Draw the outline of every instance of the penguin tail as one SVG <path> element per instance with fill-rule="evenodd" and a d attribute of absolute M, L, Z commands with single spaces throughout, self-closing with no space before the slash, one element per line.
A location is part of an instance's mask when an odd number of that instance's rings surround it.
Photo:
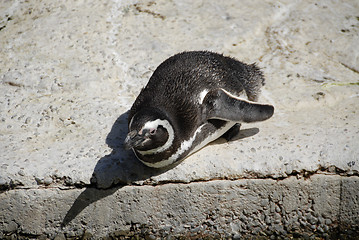
<path fill-rule="evenodd" d="M 263 73 L 260 69 L 255 63 L 249 65 L 245 64 L 245 70 L 246 68 L 244 75 L 242 79 L 242 84 L 247 96 L 250 101 L 257 101 L 260 94 L 260 91 L 261 87 L 265 85 L 265 79 Z"/>

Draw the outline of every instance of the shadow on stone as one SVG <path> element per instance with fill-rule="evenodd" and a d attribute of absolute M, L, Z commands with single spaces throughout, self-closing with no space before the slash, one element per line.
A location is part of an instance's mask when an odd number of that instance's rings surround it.
<path fill-rule="evenodd" d="M 208 144 L 210 145 L 225 144 L 223 143 L 237 141 L 246 138 L 251 137 L 259 133 L 259 129 L 257 128 L 249 128 L 247 129 L 242 129 L 237 133 L 234 135 L 233 136 L 231 132 L 229 135 L 230 136 L 226 136 L 227 132 L 225 135 L 218 139 Z"/>
<path fill-rule="evenodd" d="M 92 203 L 97 201 L 116 192 L 118 189 L 122 187 L 123 186 L 116 186 L 116 187 L 109 189 L 105 189 L 87 188 L 79 195 L 64 218 L 61 224 L 61 227 L 65 227 L 79 214 L 88 206 Z"/>
<path fill-rule="evenodd" d="M 149 168 L 140 162 L 135 156 L 132 151 L 125 150 L 123 144 L 127 134 L 128 130 L 127 124 L 128 112 L 124 112 L 114 123 L 111 130 L 106 139 L 107 145 L 112 149 L 111 153 L 99 159 L 95 167 L 91 180 L 91 187 L 87 187 L 77 198 L 72 206 L 64 218 L 61 226 L 64 227 L 68 224 L 89 205 L 116 192 L 119 189 L 127 185 L 136 184 L 136 181 L 141 181 L 149 179 L 153 176 L 159 175 L 173 168 L 183 161 L 180 161 L 169 167 L 160 169 Z M 259 128 L 251 128 L 242 130 L 231 138 L 231 142 L 237 140 L 252 136 L 259 132 Z M 212 144 L 220 144 L 223 143 L 217 140 Z"/>
<path fill-rule="evenodd" d="M 230 141 L 235 141 L 246 138 L 251 137 L 259 133 L 259 128 L 250 128 L 246 129 L 240 130 L 239 134 L 231 139 Z"/>
<path fill-rule="evenodd" d="M 125 150 L 123 144 L 127 134 L 128 130 L 127 124 L 128 112 L 124 112 L 114 123 L 111 130 L 106 139 L 106 144 L 113 150 L 110 154 L 103 157 L 97 162 L 92 176 L 91 183 L 96 185 L 97 188 L 106 189 L 118 185 L 125 185 L 130 184 L 136 181 L 145 180 L 153 176 L 158 175 L 172 168 L 160 169 L 156 169 L 150 168 L 141 163 L 135 156 L 132 151 Z"/>
<path fill-rule="evenodd" d="M 128 112 L 124 112 L 114 123 L 111 130 L 106 139 L 107 145 L 112 149 L 111 153 L 99 159 L 95 167 L 91 180 L 91 187 L 88 187 L 79 195 L 70 209 L 67 213 L 62 222 L 62 227 L 65 227 L 69 223 L 88 206 L 92 203 L 97 201 L 116 192 L 119 189 L 126 185 L 129 185 L 137 181 L 145 180 L 165 172 L 174 167 L 175 165 L 167 168 L 159 169 L 150 168 L 141 163 L 134 155 L 131 151 L 124 150 L 123 143 L 128 131 L 127 122 Z"/>

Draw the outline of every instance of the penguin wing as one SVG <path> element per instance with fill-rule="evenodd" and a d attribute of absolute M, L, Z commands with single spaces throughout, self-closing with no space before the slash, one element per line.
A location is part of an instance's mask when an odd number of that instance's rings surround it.
<path fill-rule="evenodd" d="M 260 104 L 247 100 L 234 96 L 225 90 L 223 89 L 214 89 L 216 90 L 209 91 L 204 98 L 202 104 L 202 113 L 205 120 L 212 119 L 219 119 L 228 121 L 239 122 L 243 122 L 247 123 L 252 122 L 263 121 L 270 118 L 274 112 L 274 107 L 270 105 Z"/>

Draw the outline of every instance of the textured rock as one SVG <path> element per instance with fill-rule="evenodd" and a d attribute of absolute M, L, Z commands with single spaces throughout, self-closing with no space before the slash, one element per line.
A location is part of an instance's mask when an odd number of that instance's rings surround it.
<path fill-rule="evenodd" d="M 322 1 L 225 1 L 220 3 L 209 1 L 98 1 L 94 2 L 72 1 L 51 2 L 45 1 L 15 1 L 3 1 L 0 7 L 0 149 L 0 195 L 4 212 L 13 211 L 10 215 L 0 214 L 0 229 L 8 237 L 17 237 L 16 233 L 56 236 L 62 237 L 59 225 L 73 203 L 88 205 L 83 214 L 98 213 L 94 221 L 90 216 L 82 217 L 82 212 L 71 211 L 66 219 L 76 218 L 66 227 L 66 238 L 80 235 L 84 238 L 96 233 L 102 236 L 118 230 L 134 233 L 144 224 L 150 229 L 178 232 L 193 230 L 206 234 L 217 226 L 225 232 L 231 227 L 236 238 L 252 230 L 257 234 L 266 230 L 284 235 L 293 230 L 308 229 L 325 234 L 340 223 L 343 230 L 357 219 L 357 197 L 356 187 L 359 168 L 359 124 L 358 120 L 359 76 L 359 33 L 358 2 L 354 0 L 345 3 Z M 122 145 L 127 129 L 127 111 L 156 67 L 169 56 L 185 50 L 210 50 L 223 53 L 248 63 L 257 62 L 264 72 L 267 82 L 260 101 L 275 104 L 275 115 L 269 121 L 242 126 L 243 130 L 237 140 L 228 143 L 220 139 L 191 156 L 174 168 L 159 170 L 149 169 L 136 160 L 132 153 L 123 150 Z M 186 199 L 189 186 L 201 187 L 204 195 L 197 194 L 198 199 L 209 195 L 213 205 L 222 189 L 218 187 L 208 188 L 204 181 L 223 180 L 223 197 L 240 197 L 241 187 L 231 192 L 232 186 L 226 180 L 251 179 L 259 185 L 276 184 L 291 176 L 297 176 L 300 180 L 291 182 L 290 189 L 298 195 L 272 192 L 269 198 L 246 195 L 241 206 L 254 206 L 262 211 L 255 220 L 251 207 L 239 211 L 229 206 L 225 212 L 236 217 L 231 220 L 217 212 L 201 214 L 207 218 L 194 217 L 197 222 L 192 226 L 189 220 L 195 208 L 182 209 L 171 200 L 163 201 L 162 197 L 179 195 Z M 167 215 L 162 222 L 155 220 L 157 205 L 151 205 L 136 216 L 131 216 L 131 211 L 111 213 L 118 205 L 112 198 L 116 196 L 123 201 L 121 208 L 137 206 L 137 199 L 127 192 L 144 191 L 168 187 L 168 191 L 151 195 L 153 203 L 160 202 Z M 323 189 L 333 192 L 328 202 L 319 192 L 310 192 L 314 181 L 303 179 L 318 174 L 329 174 L 317 178 Z M 334 178 L 342 179 L 331 187 L 326 180 Z M 75 200 L 84 187 L 88 187 L 80 200 Z M 339 206 L 341 219 L 332 217 Z M 21 217 L 16 210 L 25 208 L 27 213 Z M 149 232 L 144 235 L 149 239 L 159 233 Z M 139 185 L 124 187 L 116 191 L 123 184 Z M 338 200 L 337 187 L 341 189 Z M 124 219 L 134 219 L 133 224 Z M 113 220 L 106 220 L 109 213 Z M 188 201 L 204 201 L 194 198 Z M 181 218 L 187 224 L 179 224 Z M 98 225 L 101 219 L 106 225 Z M 148 186 L 158 184 L 159 188 Z"/>
<path fill-rule="evenodd" d="M 359 22 L 355 14 L 359 6 L 354 0 L 351 4 L 292 2 L 280 4 L 247 2 L 247 4 L 227 2 L 221 5 L 206 3 L 197 5 L 191 2 L 143 2 L 135 4 L 120 2 L 73 3 L 69 1 L 59 5 L 44 3 L 22 3 L 14 1 L 6 3 L 2 10 L 1 51 L 2 58 L 1 85 L 2 118 L 1 131 L 3 160 L 0 169 L 2 178 L 0 184 L 9 186 L 11 181 L 18 181 L 21 186 L 37 185 L 34 176 L 40 179 L 67 179 L 68 184 L 89 184 L 92 174 L 99 187 L 105 188 L 117 183 L 144 180 L 154 176 L 150 181 L 158 182 L 165 181 L 185 182 L 223 178 L 260 177 L 282 177 L 304 171 L 314 172 L 334 166 L 350 174 L 358 173 L 358 149 L 355 145 L 358 140 L 357 104 L 359 88 L 354 84 L 358 83 L 358 57 L 354 53 L 357 47 Z M 276 105 L 276 112 L 272 119 L 262 123 L 246 125 L 239 140 L 227 144 L 219 141 L 189 158 L 177 167 L 165 173 L 150 170 L 140 164 L 131 153 L 125 152 L 121 146 L 127 130 L 127 110 L 157 65 L 167 57 L 182 50 L 208 49 L 225 53 L 247 62 L 257 61 L 267 77 L 267 87 L 261 100 Z M 318 27 L 325 24 L 334 25 L 327 32 Z M 330 9 L 340 9 L 341 15 L 333 17 Z M 248 10 L 256 7 L 256 12 Z"/>
<path fill-rule="evenodd" d="M 4 214 L 0 220 L 3 224 L 3 231 L 7 234 L 12 232 L 31 233 L 37 235 L 45 234 L 51 238 L 61 238 L 63 233 L 66 237 L 75 236 L 85 236 L 103 237 L 110 233 L 114 236 L 127 236 L 135 234 L 144 234 L 148 240 L 157 237 L 174 236 L 190 234 L 196 235 L 203 234 L 206 230 L 212 237 L 216 234 L 222 237 L 239 235 L 244 236 L 253 234 L 258 235 L 275 235 L 290 236 L 293 232 L 310 233 L 314 230 L 321 234 L 330 230 L 334 231 L 339 227 L 345 229 L 359 227 L 359 213 L 357 201 L 359 190 L 358 177 L 343 177 L 317 174 L 305 180 L 292 177 L 282 180 L 255 179 L 249 180 L 221 180 L 183 184 L 167 184 L 155 186 L 126 186 L 103 190 L 94 188 L 66 190 L 61 190 L 54 188 L 45 189 L 15 190 L 5 192 L 0 195 L 0 211 Z M 273 211 L 267 206 L 272 204 L 279 208 L 279 211 Z M 22 209 L 21 213 L 15 209 Z M 269 204 L 257 204 L 261 202 Z M 9 223 L 9 219 L 15 219 Z"/>

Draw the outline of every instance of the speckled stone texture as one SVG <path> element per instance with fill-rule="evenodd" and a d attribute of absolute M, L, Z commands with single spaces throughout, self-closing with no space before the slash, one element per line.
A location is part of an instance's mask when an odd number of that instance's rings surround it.
<path fill-rule="evenodd" d="M 359 226 L 358 222 L 359 210 L 358 206 L 359 190 L 359 177 L 345 177 L 334 175 L 322 175 L 318 174 L 308 179 L 292 177 L 280 181 L 267 179 L 227 180 L 218 180 L 185 184 L 177 184 L 173 183 L 155 186 L 131 186 L 117 187 L 106 190 L 91 188 L 66 191 L 56 188 L 48 188 L 45 196 L 42 189 L 30 189 L 26 191 L 17 189 L 3 193 L 0 199 L 0 211 L 12 213 L 7 217 L 8 221 L 3 226 L 3 230 L 6 234 L 19 232 L 23 234 L 44 235 L 53 238 L 65 232 L 68 239 L 74 236 L 82 236 L 85 231 L 95 237 L 104 236 L 111 234 L 115 236 L 132 236 L 136 234 L 144 237 L 151 235 L 161 240 L 167 237 L 171 239 L 181 236 L 191 237 L 216 236 L 228 239 L 237 235 L 245 237 L 253 236 L 281 236 L 288 239 L 293 236 L 302 237 L 316 235 L 322 237 L 334 236 L 331 233 L 341 228 L 344 232 Z M 15 209 L 22 209 L 20 218 L 16 217 L 19 212 Z"/>
<path fill-rule="evenodd" d="M 0 11 L 0 237 L 71 237 L 83 234 L 98 237 L 149 232 L 148 238 L 185 235 L 197 229 L 197 233 L 230 237 L 300 234 L 304 232 L 322 235 L 354 230 L 358 226 L 359 126 L 358 116 L 359 106 L 359 2 L 354 0 L 342 2 L 314 1 L 178 1 L 14 1 L 1 1 Z M 156 170 L 143 166 L 132 154 L 123 149 L 123 141 L 127 132 L 127 111 L 157 66 L 169 56 L 185 50 L 210 50 L 234 57 L 247 63 L 257 62 L 267 80 L 259 102 L 274 104 L 275 115 L 269 121 L 242 125 L 242 131 L 236 140 L 230 142 L 220 139 L 171 168 Z M 277 191 L 279 198 L 272 196 Z"/>

